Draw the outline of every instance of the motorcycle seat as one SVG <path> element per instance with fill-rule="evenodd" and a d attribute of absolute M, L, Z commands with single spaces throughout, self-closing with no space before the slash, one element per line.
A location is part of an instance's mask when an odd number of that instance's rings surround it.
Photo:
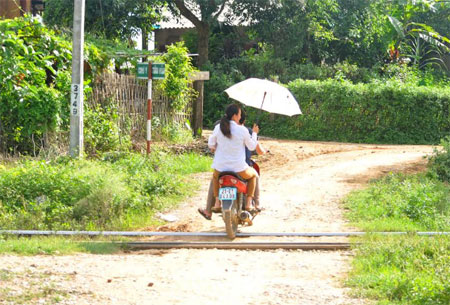
<path fill-rule="evenodd" d="M 245 183 L 249 182 L 245 179 L 244 179 L 235 172 L 229 171 L 224 171 L 219 174 L 219 178 L 226 175 L 230 175 L 235 177 L 241 181 Z"/>

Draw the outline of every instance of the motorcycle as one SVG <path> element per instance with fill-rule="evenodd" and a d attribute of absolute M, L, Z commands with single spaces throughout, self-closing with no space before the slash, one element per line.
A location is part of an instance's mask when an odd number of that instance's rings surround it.
<path fill-rule="evenodd" d="M 242 178 L 235 172 L 222 172 L 219 176 L 219 200 L 221 201 L 222 211 L 222 215 L 225 225 L 227 235 L 230 239 L 234 239 L 236 236 L 238 225 L 246 225 L 250 226 L 253 225 L 253 220 L 259 212 L 255 211 L 245 211 L 245 204 L 247 200 L 247 181 Z M 255 162 L 253 166 L 259 174 L 259 167 Z"/>

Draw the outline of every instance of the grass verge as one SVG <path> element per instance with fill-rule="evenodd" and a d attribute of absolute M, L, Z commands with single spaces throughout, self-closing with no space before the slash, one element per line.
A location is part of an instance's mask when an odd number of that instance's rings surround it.
<path fill-rule="evenodd" d="M 149 158 L 138 154 L 120 153 L 105 154 L 101 160 L 75 160 L 68 158 L 59 158 L 50 161 L 40 160 L 23 160 L 0 168 L 0 229 L 69 230 L 123 230 L 155 225 L 158 221 L 153 216 L 156 212 L 172 207 L 195 190 L 198 182 L 189 178 L 190 174 L 210 170 L 211 158 L 192 153 L 177 155 L 155 148 Z"/>
<path fill-rule="evenodd" d="M 353 267 L 347 282 L 357 296 L 369 298 L 383 305 L 399 304 L 436 305 L 450 304 L 450 236 L 442 236 L 424 237 L 412 235 L 390 236 L 369 235 L 359 240 L 360 244 L 354 248 L 356 255 L 353 261 Z M 441 182 L 429 175 L 421 174 L 410 176 L 397 174 L 386 177 L 371 184 L 367 189 L 354 192 L 346 198 L 345 204 L 348 209 L 347 217 L 357 226 L 367 231 L 450 231 L 450 185 Z"/>
<path fill-rule="evenodd" d="M 75 237 L 71 238 L 59 236 L 52 236 L 44 237 L 40 236 L 28 237 L 20 237 L 8 235 L 0 235 L 0 254 L 38 255 L 66 255 L 84 252 L 82 253 L 99 254 L 111 254 L 118 253 L 124 250 L 124 248 L 119 242 L 126 239 L 108 239 L 104 237 L 95 238 Z"/>

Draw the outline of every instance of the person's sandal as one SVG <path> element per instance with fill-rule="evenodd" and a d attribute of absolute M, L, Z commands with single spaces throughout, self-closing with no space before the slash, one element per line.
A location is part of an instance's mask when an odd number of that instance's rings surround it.
<path fill-rule="evenodd" d="M 198 208 L 198 212 L 207 220 L 211 220 L 211 216 L 213 215 L 207 215 L 204 209 Z"/>
<path fill-rule="evenodd" d="M 221 213 L 222 212 L 222 208 L 220 207 L 212 207 L 211 210 L 213 213 Z"/>

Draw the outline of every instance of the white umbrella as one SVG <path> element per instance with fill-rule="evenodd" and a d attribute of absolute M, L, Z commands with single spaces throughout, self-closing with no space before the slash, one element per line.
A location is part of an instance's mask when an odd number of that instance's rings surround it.
<path fill-rule="evenodd" d="M 240 102 L 245 105 L 264 110 L 271 113 L 275 113 L 290 116 L 297 115 L 302 113 L 298 104 L 294 97 L 288 89 L 274 82 L 255 78 L 250 78 L 232 86 L 225 90 L 229 97 Z"/>

